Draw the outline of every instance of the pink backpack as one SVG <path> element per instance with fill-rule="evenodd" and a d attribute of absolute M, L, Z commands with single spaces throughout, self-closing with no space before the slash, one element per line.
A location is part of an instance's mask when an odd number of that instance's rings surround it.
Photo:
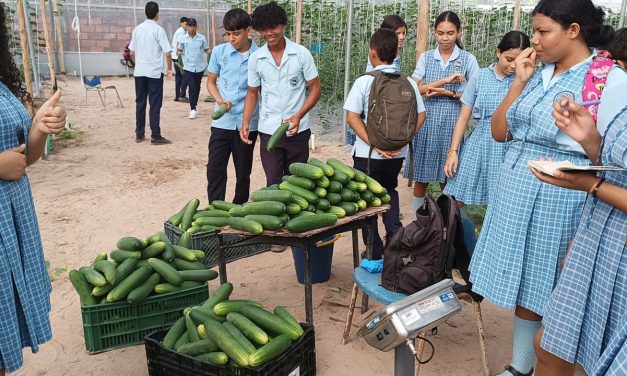
<path fill-rule="evenodd" d="M 608 75 L 614 63 L 610 56 L 609 52 L 600 49 L 596 57 L 594 57 L 585 76 L 584 83 L 582 90 L 582 95 L 583 101 L 596 101 L 600 100 Z M 585 106 L 596 122 L 597 118 L 599 104 L 598 103 Z"/>

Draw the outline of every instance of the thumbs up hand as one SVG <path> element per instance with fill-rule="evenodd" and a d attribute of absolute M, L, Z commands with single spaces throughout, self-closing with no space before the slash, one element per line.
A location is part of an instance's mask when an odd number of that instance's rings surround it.
<path fill-rule="evenodd" d="M 62 94 L 61 90 L 57 90 L 50 99 L 45 102 L 37 112 L 33 120 L 33 128 L 45 134 L 58 134 L 64 129 L 66 121 L 66 113 L 64 107 L 59 102 Z"/>

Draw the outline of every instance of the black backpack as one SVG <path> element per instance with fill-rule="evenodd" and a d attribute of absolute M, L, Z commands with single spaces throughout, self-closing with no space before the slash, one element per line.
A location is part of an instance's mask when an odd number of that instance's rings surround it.
<path fill-rule="evenodd" d="M 457 287 L 456 292 L 469 291 L 471 286 L 469 279 L 469 269 L 470 257 L 464 239 L 464 230 L 458 205 L 453 196 L 443 194 L 435 200 L 432 196 L 427 195 L 423 206 L 417 210 L 415 220 L 395 233 L 388 242 L 384 251 L 383 266 L 381 285 L 389 290 L 412 294 L 436 283 L 446 278 L 452 278 L 452 268 L 458 269 L 467 285 Z"/>

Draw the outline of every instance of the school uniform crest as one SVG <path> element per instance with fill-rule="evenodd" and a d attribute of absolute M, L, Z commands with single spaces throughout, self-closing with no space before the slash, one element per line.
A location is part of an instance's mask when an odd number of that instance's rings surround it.
<path fill-rule="evenodd" d="M 299 84 L 299 81 L 298 77 L 294 76 L 295 77 L 290 78 L 289 82 L 291 87 L 294 88 Z"/>

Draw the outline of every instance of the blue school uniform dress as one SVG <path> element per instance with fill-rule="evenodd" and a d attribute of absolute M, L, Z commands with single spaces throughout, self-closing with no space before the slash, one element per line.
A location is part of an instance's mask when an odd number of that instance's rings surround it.
<path fill-rule="evenodd" d="M 602 200 L 589 195 L 562 275 L 548 302 L 543 322 L 545 329 L 541 344 L 544 349 L 567 361 L 580 363 L 589 375 L 593 375 L 603 351 L 614 352 L 614 356 L 606 356 L 606 367 L 610 366 L 627 339 L 627 214 Z M 602 164 L 608 166 L 627 167 L 627 102 L 623 93 L 620 112 L 607 128 L 599 121 L 599 132 L 605 133 L 601 152 Z M 627 189 L 627 172 L 607 172 L 602 174 L 606 182 Z M 623 81 L 608 81 L 608 91 L 603 93 L 603 99 L 613 87 L 623 91 L 627 78 L 623 71 Z M 624 357 L 627 353 L 627 347 L 623 352 Z"/>
<path fill-rule="evenodd" d="M 473 117 L 478 118 L 477 126 L 463 142 L 459 156 L 458 172 L 447 183 L 444 193 L 453 195 L 457 199 L 467 204 L 474 205 L 481 205 L 488 204 L 490 196 L 496 191 L 498 174 L 505 152 L 506 144 L 497 142 L 493 139 L 491 131 L 491 117 L 507 93 L 515 75 L 498 77 L 494 69 L 495 63 L 489 67 L 481 69 L 477 76 L 470 79 L 461 99 L 462 104 L 473 108 Z"/>
<path fill-rule="evenodd" d="M 413 141 L 414 158 L 413 171 L 409 171 L 410 164 L 406 163 L 404 173 L 405 178 L 411 177 L 414 181 L 426 183 L 436 181 L 444 183 L 446 179 L 443 171 L 451 141 L 452 135 L 461 106 L 460 101 L 446 96 L 439 96 L 431 98 L 425 98 L 426 116 L 425 122 Z M 476 58 L 470 53 L 455 46 L 448 62 L 444 63 L 438 49 L 428 50 L 420 57 L 412 77 L 420 80 L 424 83 L 431 83 L 452 75 L 457 72 L 463 73 L 467 81 L 478 73 L 479 67 Z M 451 91 L 462 92 L 465 85 L 460 83 L 443 85 L 442 87 Z"/>
<path fill-rule="evenodd" d="M 21 367 L 23 362 L 22 349 L 28 345 L 36 353 L 39 349 L 39 345 L 50 340 L 52 335 L 49 318 L 51 285 L 47 274 L 37 220 L 28 177 L 24 176 L 18 181 L 0 180 L 0 308 L 0 368 L 12 372 Z M 25 108 L 4 84 L 0 83 L 0 152 L 19 146 L 17 132 L 20 128 L 26 140 L 31 126 L 31 119 Z"/>
<path fill-rule="evenodd" d="M 512 309 L 519 305 L 542 316 L 545 304 L 557 281 L 561 262 L 578 224 L 586 193 L 562 188 L 541 182 L 532 174 L 527 165 L 528 161 L 541 159 L 569 160 L 577 165 L 590 165 L 589 161 L 580 145 L 562 133 L 555 125 L 551 114 L 553 101 L 561 99 L 565 95 L 572 95 L 577 102 L 582 100 L 582 85 L 593 55 L 584 61 L 553 77 L 555 66 L 549 63 L 541 70 L 534 73 L 522 93 L 509 109 L 506 116 L 508 126 L 513 138 L 508 147 L 497 179 L 498 189 L 489 206 L 470 266 L 473 290 L 503 308 Z"/>

